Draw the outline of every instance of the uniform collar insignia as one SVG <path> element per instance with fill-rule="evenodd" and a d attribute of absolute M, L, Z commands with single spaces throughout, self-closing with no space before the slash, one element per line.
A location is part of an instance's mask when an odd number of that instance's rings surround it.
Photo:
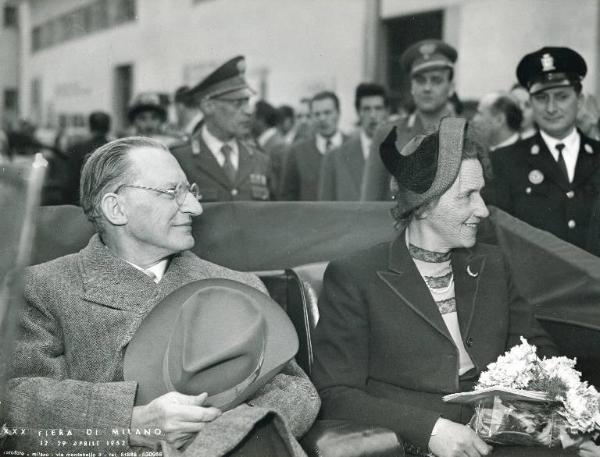
<path fill-rule="evenodd" d="M 589 154 L 593 154 L 593 149 L 590 145 L 586 143 L 585 145 L 584 143 L 584 150 Z"/>
<path fill-rule="evenodd" d="M 532 146 L 530 152 L 533 155 L 535 155 L 539 154 L 540 150 L 540 149 L 539 145 L 535 144 L 533 145 Z"/>

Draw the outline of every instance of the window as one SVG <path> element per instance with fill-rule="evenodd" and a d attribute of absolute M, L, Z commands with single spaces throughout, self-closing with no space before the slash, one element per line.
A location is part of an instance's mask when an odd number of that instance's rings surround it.
<path fill-rule="evenodd" d="M 5 6 L 3 11 L 4 25 L 5 28 L 17 27 L 18 23 L 18 11 L 16 6 Z"/>

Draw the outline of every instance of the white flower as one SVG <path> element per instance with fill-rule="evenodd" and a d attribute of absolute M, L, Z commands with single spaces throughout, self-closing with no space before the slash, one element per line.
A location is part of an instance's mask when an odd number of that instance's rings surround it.
<path fill-rule="evenodd" d="M 597 391 L 593 386 L 589 386 L 587 382 L 583 382 L 576 388 L 569 390 L 566 395 L 566 399 L 562 400 L 566 411 L 560 413 L 567 421 L 571 433 L 590 433 L 600 428 L 600 397 Z"/>
<path fill-rule="evenodd" d="M 478 390 L 490 387 L 502 387 L 520 389 L 525 389 L 531 380 L 533 376 L 532 368 L 539 359 L 536 354 L 536 347 L 528 344 L 525 338 L 520 337 L 522 344 L 513 347 L 503 355 L 498 357 L 497 361 L 489 364 L 486 371 L 481 374 L 475 390 Z"/>
<path fill-rule="evenodd" d="M 581 373 L 574 369 L 576 363 L 576 359 L 570 359 L 566 357 L 552 357 L 548 359 L 543 359 L 539 364 L 549 378 L 556 377 L 563 381 L 567 388 L 568 389 L 575 389 L 581 384 Z"/>

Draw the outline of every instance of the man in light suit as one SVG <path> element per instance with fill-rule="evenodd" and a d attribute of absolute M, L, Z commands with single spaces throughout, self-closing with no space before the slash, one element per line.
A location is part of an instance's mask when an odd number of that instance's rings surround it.
<path fill-rule="evenodd" d="M 301 200 L 313 201 L 318 199 L 318 190 L 321 166 L 323 157 L 334 149 L 339 147 L 349 138 L 338 129 L 340 110 L 339 99 L 334 92 L 325 91 L 317 94 L 311 99 L 311 115 L 317 133 L 309 139 L 294 144 L 289 150 L 285 159 L 281 187 L 281 199 L 294 201 Z"/>
<path fill-rule="evenodd" d="M 360 418 L 360 422 L 391 429 L 405 442 L 410 454 L 443 456 L 487 456 L 491 450 L 466 424 L 474 413 L 470 408 L 442 402 L 443 395 L 472 389 L 482 370 L 523 336 L 537 346 L 539 355 L 555 355 L 556 349 L 534 317 L 532 309 L 515 288 L 501 250 L 497 247 L 476 242 L 478 225 L 489 213 L 480 195 L 484 182 L 480 159 L 485 149 L 465 135 L 465 120 L 450 117 L 441 122 L 439 133 L 417 137 L 398 152 L 396 131 L 392 130 L 381 146 L 381 158 L 397 183 L 394 216 L 399 233 L 395 239 L 331 262 L 326 270 L 319 304 L 320 316 L 315 337 L 315 363 L 311 374 L 323 401 L 321 416 L 326 419 Z"/>
<path fill-rule="evenodd" d="M 270 159 L 251 142 L 243 140 L 249 137 L 252 118 L 252 110 L 249 103 L 251 97 L 254 93 L 245 80 L 245 59 L 240 55 L 226 62 L 189 90 L 188 95 L 200 109 L 204 116 L 203 124 L 188 141 L 170 149 L 191 182 L 196 182 L 200 187 L 200 201 L 205 202 L 213 201 L 270 200 L 274 196 L 275 185 L 272 181 Z"/>
<path fill-rule="evenodd" d="M 360 201 L 360 193 L 365 161 L 369 155 L 372 139 L 376 129 L 386 120 L 388 113 L 388 102 L 385 90 L 381 85 L 370 83 L 362 83 L 356 88 L 355 97 L 355 106 L 359 119 L 360 130 L 357 136 L 349 140 L 340 147 L 332 151 L 324 157 L 320 176 L 319 191 L 319 200 L 340 201 Z"/>
<path fill-rule="evenodd" d="M 192 218 L 202 213 L 195 184 L 190 185 L 178 163 L 162 144 L 150 138 L 132 137 L 110 142 L 92 154 L 82 170 L 81 206 L 98 231 L 83 250 L 30 268 L 25 277 L 25 298 L 27 303 L 13 360 L 13 373 L 8 392 L 8 424 L 28 428 L 25 436 L 16 436 L 16 447 L 25 450 L 40 450 L 40 436 L 37 430 L 64 429 L 75 435 L 68 441 L 97 439 L 93 451 L 126 451 L 132 448 L 156 448 L 161 441 L 173 453 L 187 444 L 188 455 L 277 455 L 289 448 L 292 455 L 303 455 L 294 437 L 305 432 L 317 414 L 319 402 L 311 383 L 293 361 L 249 401 L 223 414 L 218 409 L 204 405 L 206 394 L 191 396 L 173 391 L 162 395 L 145 405 L 135 406 L 137 382 L 123 380 L 123 352 L 145 316 L 167 295 L 184 285 L 198 279 L 223 278 L 243 282 L 265 293 L 265 287 L 254 274 L 233 271 L 201 259 L 188 250 L 193 247 Z M 58 450 L 55 439 L 49 439 L 41 450 Z M 113 429 L 124 430 L 118 437 L 114 437 Z M 93 437 L 84 432 L 95 429 Z M 153 429 L 151 435 L 140 432 Z"/>

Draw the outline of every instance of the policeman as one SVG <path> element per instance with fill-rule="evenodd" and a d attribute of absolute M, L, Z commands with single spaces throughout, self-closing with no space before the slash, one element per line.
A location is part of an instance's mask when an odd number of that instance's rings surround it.
<path fill-rule="evenodd" d="M 249 104 L 250 97 L 254 93 L 245 80 L 245 57 L 239 56 L 226 62 L 189 90 L 189 94 L 205 116 L 202 125 L 186 144 L 173 147 L 171 151 L 179 162 L 190 182 L 196 182 L 200 189 L 201 201 L 266 200 L 271 198 L 270 182 L 268 178 L 270 171 L 270 163 L 268 157 L 251 144 L 242 139 L 249 137 L 252 118 L 252 111 Z"/>
<path fill-rule="evenodd" d="M 397 138 L 396 147 L 400 150 L 414 136 L 432 132 L 438 129 L 441 119 L 452 114 L 449 103 L 449 99 L 454 93 L 453 77 L 454 73 L 454 65 L 457 59 L 457 52 L 453 47 L 441 41 L 431 39 L 418 42 L 408 48 L 401 56 L 401 63 L 404 70 L 410 75 L 411 93 L 417 110 L 411 115 L 398 121 L 387 123 L 376 131 L 372 143 L 372 149 L 365 166 L 361 192 L 361 200 L 365 201 L 380 200 L 387 200 L 391 198 L 390 185 L 391 177 L 382 163 L 379 152 L 379 146 L 388 135 L 392 128 L 396 128 Z"/>
<path fill-rule="evenodd" d="M 505 148 L 498 149 L 491 154 L 494 175 L 492 203 L 533 226 L 546 230 L 575 245 L 585 248 L 587 230 L 599 230 L 589 226 L 592 209 L 600 195 L 600 143 L 589 138 L 576 129 L 576 118 L 583 101 L 581 82 L 587 71 L 586 63 L 580 54 L 571 49 L 563 47 L 546 47 L 522 57 L 517 69 L 517 79 L 529 92 L 535 120 L 539 127 L 539 132 L 531 138 L 525 139 Z"/>

